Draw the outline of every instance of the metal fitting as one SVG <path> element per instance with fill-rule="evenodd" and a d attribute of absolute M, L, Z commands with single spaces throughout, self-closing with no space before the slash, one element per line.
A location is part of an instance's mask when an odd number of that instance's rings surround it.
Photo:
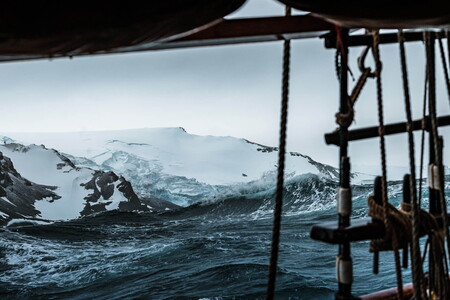
<path fill-rule="evenodd" d="M 350 188 L 345 188 L 339 187 L 337 193 L 337 207 L 338 213 L 342 216 L 348 216 L 351 214 L 352 210 L 352 192 Z"/>
<path fill-rule="evenodd" d="M 428 181 L 429 187 L 430 189 L 439 190 L 441 189 L 440 172 L 440 170 L 439 165 L 435 164 L 430 164 L 428 170 Z"/>
<path fill-rule="evenodd" d="M 345 259 L 341 256 L 336 257 L 336 276 L 338 283 L 350 285 L 353 281 L 353 271 L 352 260 L 350 259 Z"/>

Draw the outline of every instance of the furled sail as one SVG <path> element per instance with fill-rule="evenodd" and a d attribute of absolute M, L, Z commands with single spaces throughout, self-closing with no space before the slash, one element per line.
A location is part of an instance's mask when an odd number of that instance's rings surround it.
<path fill-rule="evenodd" d="M 67 56 L 100 53 L 117 49 L 137 48 L 142 45 L 182 36 L 198 28 L 202 28 L 234 11 L 243 4 L 246 0 L 149 0 L 145 1 L 93 1 L 84 3 L 80 2 L 48 1 L 3 1 L 0 11 L 0 55 L 15 58 L 35 56 L 40 57 L 46 56 L 50 57 Z"/>
<path fill-rule="evenodd" d="M 347 27 L 366 28 L 405 28 L 450 27 L 450 1 L 446 0 L 414 1 L 409 1 L 401 0 L 397 1 L 381 0 L 371 1 L 349 0 L 344 1 L 328 0 L 278 0 L 294 8 L 314 13 L 314 14 L 334 23 Z"/>

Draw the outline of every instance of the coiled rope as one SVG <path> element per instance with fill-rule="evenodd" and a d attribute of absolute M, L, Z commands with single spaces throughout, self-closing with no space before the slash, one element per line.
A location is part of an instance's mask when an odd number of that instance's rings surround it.
<path fill-rule="evenodd" d="M 270 300 L 274 299 L 278 258 L 281 223 L 282 208 L 283 202 L 284 171 L 285 167 L 286 137 L 288 110 L 289 90 L 290 68 L 290 40 L 284 40 L 283 57 L 282 89 L 281 115 L 279 139 L 277 180 L 274 213 L 271 252 L 270 261 L 268 282 L 266 299 Z M 286 6 L 286 16 L 291 16 L 291 8 Z"/>

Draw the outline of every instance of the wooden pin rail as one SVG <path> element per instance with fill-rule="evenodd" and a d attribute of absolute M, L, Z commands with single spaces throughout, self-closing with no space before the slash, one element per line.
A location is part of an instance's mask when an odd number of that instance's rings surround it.
<path fill-rule="evenodd" d="M 382 222 L 368 218 L 360 218 L 362 219 L 352 220 L 352 225 L 345 227 L 339 227 L 335 222 L 331 222 L 315 225 L 311 228 L 310 236 L 312 239 L 332 244 L 341 244 L 347 242 L 363 241 L 366 240 L 379 239 L 383 237 L 385 233 L 385 228 Z"/>
<path fill-rule="evenodd" d="M 359 129 L 349 130 L 348 133 L 348 141 L 353 141 L 360 140 L 377 137 L 379 137 L 378 126 L 373 126 Z M 407 132 L 407 122 L 402 122 L 400 123 L 396 123 L 385 125 L 385 135 L 391 135 L 396 134 L 403 133 Z M 329 133 L 325 134 L 325 141 L 327 145 L 340 145 L 340 139 L 339 130 Z M 450 116 L 443 116 L 437 118 L 437 122 L 439 127 L 446 126 L 450 126 Z M 423 119 L 412 121 L 412 127 L 414 131 L 421 130 L 422 128 L 422 120 Z M 431 123 L 429 118 L 426 118 L 425 124 L 425 130 L 429 131 L 431 127 Z"/>

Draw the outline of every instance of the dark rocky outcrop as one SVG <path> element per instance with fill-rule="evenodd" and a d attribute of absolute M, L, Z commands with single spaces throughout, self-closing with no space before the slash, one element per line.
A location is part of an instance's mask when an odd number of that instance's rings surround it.
<path fill-rule="evenodd" d="M 338 180 L 339 178 L 339 171 L 337 168 L 333 167 L 332 166 L 317 162 L 307 155 L 302 154 L 295 152 L 290 152 L 291 157 L 292 156 L 299 156 L 304 158 L 308 160 L 309 163 L 317 168 L 322 174 L 326 176 L 330 179 Z M 356 175 L 352 174 L 351 176 L 353 177 Z"/>
<path fill-rule="evenodd" d="M 92 177 L 86 182 L 80 185 L 80 189 L 85 189 L 90 191 L 89 195 L 79 201 L 84 203 L 83 211 L 75 213 L 83 216 L 110 210 L 127 211 L 137 211 L 164 210 L 171 206 L 167 204 L 156 202 L 156 209 L 153 210 L 152 201 L 144 201 L 137 196 L 133 189 L 132 185 L 124 177 L 120 177 L 111 171 L 97 171 L 90 168 L 82 167 L 77 167 L 70 159 L 53 149 L 49 149 L 42 145 L 37 147 L 36 145 L 26 146 L 15 143 L 1 145 L 9 151 L 14 152 L 20 152 L 26 155 L 33 155 L 33 151 L 37 148 L 41 150 L 49 151 L 58 157 L 56 164 L 47 167 L 54 168 L 60 172 L 62 177 L 64 173 L 73 172 L 91 173 Z M 10 158 L 6 157 L 0 151 L 0 226 L 7 224 L 8 221 L 15 218 L 22 219 L 38 219 L 42 213 L 35 206 L 36 201 L 42 200 L 52 202 L 61 198 L 55 191 L 58 187 L 38 184 L 30 181 L 23 177 L 19 173 L 14 167 L 13 163 Z"/>
<path fill-rule="evenodd" d="M 143 204 L 139 198 L 137 196 L 132 187 L 131 183 L 126 180 L 121 176 L 119 180 L 120 180 L 120 182 L 117 187 L 119 191 L 123 193 L 125 197 L 130 201 L 126 202 L 121 202 L 119 205 L 119 210 L 126 211 L 148 211 L 149 209 L 147 205 Z"/>
<path fill-rule="evenodd" d="M 47 186 L 34 183 L 24 178 L 18 173 L 10 159 L 6 157 L 0 152 L 0 225 L 5 225 L 11 218 L 35 218 L 41 213 L 36 209 L 34 205 L 37 200 L 41 200 L 49 197 L 51 202 L 60 198 L 57 194 L 52 191 L 57 188 L 52 186 Z"/>
<path fill-rule="evenodd" d="M 113 200 L 109 201 L 116 191 L 115 188 L 117 184 L 118 193 L 120 191 L 127 200 L 119 203 L 118 208 L 121 211 L 149 211 L 148 206 L 142 203 L 135 193 L 130 183 L 122 177 L 118 177 L 113 171 L 106 172 L 100 171 L 96 171 L 90 181 L 82 185 L 85 189 L 92 190 L 92 193 L 85 197 L 86 205 L 81 214 L 83 216 L 108 210 L 107 206 L 111 204 Z"/>

